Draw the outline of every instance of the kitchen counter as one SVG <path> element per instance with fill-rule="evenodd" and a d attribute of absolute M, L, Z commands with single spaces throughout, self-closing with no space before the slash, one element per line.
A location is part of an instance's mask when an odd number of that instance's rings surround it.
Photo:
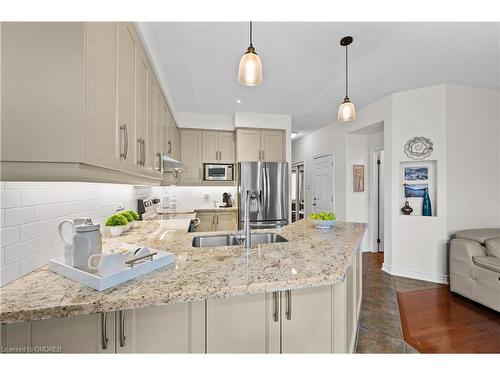
<path fill-rule="evenodd" d="M 154 221 L 138 222 L 133 230 L 119 237 L 103 237 L 103 249 L 109 249 L 115 244 L 126 242 L 174 252 L 177 257 L 175 264 L 102 292 L 98 292 L 51 272 L 45 266 L 5 286 L 0 289 L 0 322 L 11 323 L 137 308 L 148 306 L 242 295 L 335 284 L 343 281 L 352 256 L 357 249 L 366 228 L 365 224 L 357 223 L 337 222 L 332 230 L 316 230 L 308 220 L 302 220 L 278 229 L 258 231 L 279 233 L 290 242 L 254 245 L 248 252 L 240 246 L 205 248 L 192 248 L 192 238 L 201 233 L 184 233 L 169 229 L 165 221 Z"/>

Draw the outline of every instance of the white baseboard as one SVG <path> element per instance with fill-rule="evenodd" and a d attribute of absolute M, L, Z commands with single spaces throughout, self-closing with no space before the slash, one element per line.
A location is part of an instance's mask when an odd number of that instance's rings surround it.
<path fill-rule="evenodd" d="M 449 276 L 447 275 L 427 273 L 427 272 L 416 271 L 404 268 L 391 266 L 384 262 L 382 266 L 383 271 L 392 275 L 409 278 L 432 282 L 436 283 L 445 284 L 449 284 Z"/>

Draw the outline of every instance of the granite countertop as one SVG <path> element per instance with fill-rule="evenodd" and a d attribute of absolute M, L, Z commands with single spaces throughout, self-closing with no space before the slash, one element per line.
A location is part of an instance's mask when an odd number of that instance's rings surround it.
<path fill-rule="evenodd" d="M 144 307 L 148 306 L 268 292 L 326 285 L 342 282 L 351 259 L 366 229 L 366 225 L 359 223 L 337 222 L 332 230 L 318 230 L 306 219 L 278 229 L 258 231 L 279 233 L 290 242 L 254 245 L 248 252 L 241 246 L 206 248 L 195 248 L 191 246 L 192 238 L 201 233 L 185 233 L 169 229 L 165 221 L 154 221 L 138 222 L 135 228 L 120 237 L 103 237 L 103 249 L 109 249 L 115 244 L 125 242 L 169 251 L 177 254 L 176 263 L 105 291 L 99 292 L 56 274 L 43 267 L 5 286 L 0 289 L 0 322 L 11 323 Z"/>

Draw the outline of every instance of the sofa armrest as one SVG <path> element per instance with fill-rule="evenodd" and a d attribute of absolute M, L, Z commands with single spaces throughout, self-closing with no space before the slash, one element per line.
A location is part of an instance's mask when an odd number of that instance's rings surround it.
<path fill-rule="evenodd" d="M 452 239 L 450 249 L 450 260 L 453 261 L 454 260 L 473 263 L 473 256 L 485 256 L 486 254 L 485 248 L 478 242 L 476 241 L 465 239 Z"/>

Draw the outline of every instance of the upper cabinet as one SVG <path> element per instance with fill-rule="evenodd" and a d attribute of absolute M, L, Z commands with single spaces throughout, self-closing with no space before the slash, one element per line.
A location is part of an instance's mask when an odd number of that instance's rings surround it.
<path fill-rule="evenodd" d="M 1 37 L 2 75 L 2 119 L 1 162 L 2 180 L 59 180 L 158 184 L 162 179 L 161 154 L 175 151 L 175 124 L 148 58 L 132 23 L 95 22 L 39 23 L 3 23 Z"/>
<path fill-rule="evenodd" d="M 203 163 L 224 163 L 233 164 L 235 157 L 235 151 L 234 132 L 220 131 L 203 131 L 202 133 Z"/>
<path fill-rule="evenodd" d="M 250 161 L 284 162 L 286 159 L 286 152 L 285 131 L 281 130 L 267 129 L 237 129 L 236 133 L 237 141 L 237 162 Z"/>
<path fill-rule="evenodd" d="M 181 184 L 196 184 L 202 182 L 202 132 L 198 130 L 188 129 L 181 129 L 181 159 L 186 167 L 186 171 L 181 174 Z"/>

